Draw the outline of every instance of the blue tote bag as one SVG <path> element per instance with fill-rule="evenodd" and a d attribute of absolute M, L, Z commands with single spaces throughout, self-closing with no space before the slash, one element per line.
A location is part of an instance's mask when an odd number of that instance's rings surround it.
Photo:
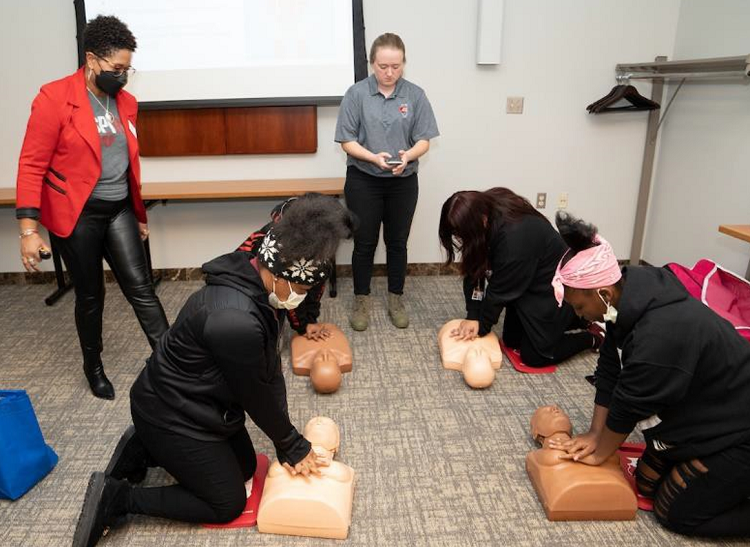
<path fill-rule="evenodd" d="M 0 498 L 15 500 L 22 496 L 53 469 L 58 460 L 58 456 L 45 442 L 30 400 L 25 390 L 0 390 Z"/>

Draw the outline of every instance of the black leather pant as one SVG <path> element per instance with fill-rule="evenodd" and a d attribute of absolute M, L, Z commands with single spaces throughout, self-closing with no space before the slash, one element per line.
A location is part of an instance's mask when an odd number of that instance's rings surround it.
<path fill-rule="evenodd" d="M 53 244 L 60 253 L 74 284 L 76 298 L 75 307 L 75 321 L 85 363 L 98 363 L 102 350 L 102 321 L 105 290 L 102 258 L 106 259 L 125 296 L 133 308 L 152 349 L 168 327 L 166 316 L 153 288 L 143 245 L 139 233 L 139 226 L 131 207 L 129 198 L 118 202 L 89 199 L 70 237 L 64 238 L 49 234 Z"/>

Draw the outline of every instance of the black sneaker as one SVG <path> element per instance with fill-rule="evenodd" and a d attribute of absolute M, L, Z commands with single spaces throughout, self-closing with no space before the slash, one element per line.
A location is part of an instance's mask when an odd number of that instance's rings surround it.
<path fill-rule="evenodd" d="M 130 483 L 135 484 L 142 482 L 145 478 L 148 468 L 148 463 L 149 459 L 147 451 L 136 434 L 135 428 L 132 424 L 126 430 L 121 437 L 112 455 L 104 474 L 118 480 L 127 479 Z"/>
<path fill-rule="evenodd" d="M 77 524 L 72 543 L 73 547 L 93 547 L 108 531 L 110 527 L 115 526 L 126 513 L 126 501 L 129 487 L 126 482 L 107 477 L 102 472 L 96 472 L 91 475 L 85 496 L 83 506 Z"/>

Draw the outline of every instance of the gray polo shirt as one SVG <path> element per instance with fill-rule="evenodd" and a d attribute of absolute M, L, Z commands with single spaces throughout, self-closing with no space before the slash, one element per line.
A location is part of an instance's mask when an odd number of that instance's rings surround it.
<path fill-rule="evenodd" d="M 387 99 L 379 91 L 374 74 L 369 77 L 354 84 L 347 91 L 340 105 L 334 140 L 339 143 L 355 141 L 373 153 L 387 152 L 397 159 L 399 150 L 409 150 L 418 140 L 428 140 L 438 136 L 439 132 L 432 108 L 423 89 L 401 77 L 397 83 L 393 93 Z M 391 170 L 384 171 L 374 164 L 348 156 L 346 165 L 353 165 L 365 173 L 381 177 L 393 177 Z M 418 159 L 407 165 L 402 176 L 408 176 L 418 171 Z"/>
<path fill-rule="evenodd" d="M 128 173 L 129 161 L 127 141 L 124 128 L 121 122 L 115 99 L 111 98 L 105 98 L 98 101 L 89 93 L 89 98 L 94 114 L 94 120 L 100 139 L 102 163 L 101 177 L 92 191 L 91 198 L 108 201 L 118 201 L 124 199 L 128 196 Z M 106 110 L 100 102 L 107 106 L 110 116 L 106 115 Z"/>

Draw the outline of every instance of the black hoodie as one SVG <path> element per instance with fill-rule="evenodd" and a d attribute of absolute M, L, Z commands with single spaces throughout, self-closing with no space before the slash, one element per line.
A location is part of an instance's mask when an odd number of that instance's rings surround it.
<path fill-rule="evenodd" d="M 575 319 L 574 310 L 566 303 L 560 308 L 555 299 L 551 282 L 558 264 L 566 249 L 566 245 L 547 219 L 533 215 L 526 215 L 516 222 L 510 223 L 493 220 L 488 231 L 488 261 L 492 271 L 481 301 L 473 300 L 472 296 L 476 283 L 469 277 L 464 277 L 464 290 L 468 319 L 479 320 L 479 335 L 484 336 L 492 330 L 505 306 L 514 306 L 526 334 L 537 352 L 552 359 L 557 345 Z"/>
<path fill-rule="evenodd" d="M 226 439 L 244 427 L 245 411 L 274 444 L 279 460 L 295 465 L 309 453 L 310 445 L 291 424 L 288 414 L 285 387 L 278 350 L 279 330 L 275 312 L 268 302 L 268 297 L 259 274 L 250 261 L 250 255 L 244 251 L 221 256 L 203 265 L 203 271 L 207 274 L 206 285 L 188 299 L 171 328 L 161 339 L 131 391 L 131 406 L 138 415 L 155 426 L 200 440 L 213 441 Z"/>
<path fill-rule="evenodd" d="M 607 335 L 601 350 L 596 373 L 596 403 L 609 408 L 607 427 L 615 432 L 630 433 L 639 421 L 646 439 L 662 456 L 679 461 L 706 456 L 739 443 L 750 436 L 750 344 L 737 333 L 732 325 L 689 294 L 674 275 L 666 269 L 650 267 L 625 267 L 623 271 L 623 291 L 620 298 L 616 323 L 607 323 Z"/>

